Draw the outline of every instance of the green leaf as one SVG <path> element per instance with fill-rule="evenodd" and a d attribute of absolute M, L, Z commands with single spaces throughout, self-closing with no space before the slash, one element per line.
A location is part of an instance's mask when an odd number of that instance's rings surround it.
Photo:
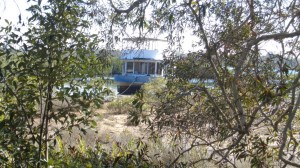
<path fill-rule="evenodd" d="M 5 52 L 0 52 L 0 57 L 6 54 Z"/>
<path fill-rule="evenodd" d="M 92 128 L 96 128 L 97 126 L 97 122 L 94 120 L 90 120 L 89 123 L 91 124 Z"/>
<path fill-rule="evenodd" d="M 169 23 L 172 23 L 174 19 L 174 16 L 172 12 L 169 16 Z"/>
<path fill-rule="evenodd" d="M 23 46 L 26 52 L 27 50 L 28 52 L 28 48 L 26 44 L 24 43 L 23 42 Z"/>
<path fill-rule="evenodd" d="M 1 122 L 5 119 L 5 115 L 3 114 L 1 115 L 0 116 L 0 122 Z"/>
<path fill-rule="evenodd" d="M 10 23 L 6 18 L 5 21 L 7 24 L 11 24 Z"/>
<path fill-rule="evenodd" d="M 22 20 L 21 15 L 20 13 L 18 19 L 19 17 L 19 22 L 20 24 Z"/>
<path fill-rule="evenodd" d="M 17 88 L 17 84 L 16 81 L 13 81 L 13 85 L 15 89 Z"/>
<path fill-rule="evenodd" d="M 43 0 L 38 0 L 38 5 L 40 6 L 42 1 Z"/>

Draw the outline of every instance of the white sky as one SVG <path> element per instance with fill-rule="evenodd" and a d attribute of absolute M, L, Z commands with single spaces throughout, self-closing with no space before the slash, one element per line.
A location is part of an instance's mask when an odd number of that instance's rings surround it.
<path fill-rule="evenodd" d="M 0 24 L 3 25 L 4 21 L 4 19 L 6 19 L 14 23 L 18 22 L 19 18 L 18 17 L 21 12 L 22 18 L 23 19 L 24 19 L 28 16 L 28 12 L 26 10 L 29 6 L 26 0 L 0 0 L 0 18 L 1 16 Z"/>
<path fill-rule="evenodd" d="M 6 24 L 4 20 L 6 19 L 14 24 L 18 22 L 19 20 L 19 15 L 21 14 L 23 20 L 26 20 L 27 17 L 30 16 L 28 11 L 27 13 L 26 9 L 30 6 L 29 5 L 27 2 L 27 0 L 0 0 L 0 15 L 1 19 L 0 20 L 0 24 L 4 26 Z M 188 49 L 185 51 L 192 50 L 193 50 L 191 47 L 193 42 L 195 42 L 195 37 L 193 38 L 190 34 L 190 32 L 186 32 L 185 37 L 183 44 L 182 43 L 183 48 Z"/>
<path fill-rule="evenodd" d="M 0 18 L 1 16 L 0 22 L 1 26 L 6 24 L 4 20 L 5 19 L 6 19 L 12 22 L 13 24 L 18 22 L 19 21 L 19 17 L 17 17 L 21 14 L 23 20 L 26 20 L 30 13 L 25 10 L 29 7 L 29 5 L 26 0 L 0 0 Z M 192 36 L 190 33 L 192 32 L 187 32 L 183 35 L 185 36 L 184 42 L 182 44 L 184 51 L 184 52 L 197 50 L 197 48 L 192 48 L 192 44 L 196 42 L 197 38 Z M 260 45 L 261 47 L 266 49 L 268 50 L 271 48 L 275 49 L 275 53 L 280 47 L 279 43 L 273 42 L 267 42 L 265 43 Z"/>

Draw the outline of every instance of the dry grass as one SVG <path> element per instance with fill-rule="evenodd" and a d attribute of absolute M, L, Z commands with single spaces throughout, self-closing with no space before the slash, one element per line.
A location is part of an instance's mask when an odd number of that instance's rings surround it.
<path fill-rule="evenodd" d="M 70 132 L 66 130 L 61 132 L 63 142 L 68 146 L 75 146 L 79 143 L 77 139 L 81 137 L 85 141 L 88 146 L 93 147 L 97 141 L 101 142 L 105 144 L 108 144 L 115 141 L 119 142 L 121 141 L 125 143 L 130 139 L 135 138 L 139 138 L 144 136 L 144 128 L 140 126 L 137 127 L 133 126 L 128 126 L 127 121 L 127 113 L 121 113 L 123 114 L 118 113 L 110 112 L 106 106 L 110 103 L 105 103 L 102 108 L 95 111 L 98 114 L 95 116 L 102 116 L 100 117 L 96 117 L 92 118 L 97 122 L 96 128 L 91 129 L 87 129 L 85 134 L 78 128 L 73 128 Z M 52 125 L 52 129 L 58 126 Z M 127 138 L 124 138 L 126 134 Z M 80 125 L 83 127 L 85 126 Z"/>
<path fill-rule="evenodd" d="M 122 145 L 127 146 L 134 141 L 140 138 L 148 145 L 148 154 L 150 161 L 156 165 L 168 165 L 177 157 L 179 148 L 183 149 L 187 147 L 187 143 L 178 143 L 175 148 L 174 143 L 170 141 L 171 138 L 166 136 L 155 140 L 149 139 L 150 135 L 146 130 L 146 126 L 129 126 L 127 118 L 129 114 L 123 111 L 121 113 L 117 112 L 111 110 L 109 106 L 109 101 L 103 105 L 103 107 L 95 111 L 100 117 L 95 117 L 94 119 L 97 123 L 97 127 L 93 129 L 87 129 L 85 135 L 81 130 L 77 128 L 73 128 L 71 132 L 65 131 L 61 131 L 62 139 L 66 147 L 73 146 L 78 146 L 80 137 L 84 140 L 87 146 L 94 147 L 98 141 L 107 149 L 111 149 L 114 142 L 116 142 Z M 207 149 L 204 147 L 198 147 L 183 155 L 179 160 L 181 162 L 186 162 L 199 159 L 207 156 Z M 200 162 L 192 167 L 220 167 L 210 162 Z M 243 162 L 237 161 L 235 163 L 237 167 L 250 167 L 250 164 L 248 160 Z"/>

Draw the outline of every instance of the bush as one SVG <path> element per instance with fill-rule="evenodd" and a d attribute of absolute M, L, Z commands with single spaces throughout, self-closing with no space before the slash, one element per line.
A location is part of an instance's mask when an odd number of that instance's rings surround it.
<path fill-rule="evenodd" d="M 134 108 L 132 104 L 133 100 L 133 97 L 129 96 L 121 96 L 123 97 L 119 97 L 113 101 L 108 103 L 107 108 L 110 113 L 115 114 L 126 114 L 127 112 L 127 115 L 130 111 L 134 110 Z"/>
<path fill-rule="evenodd" d="M 148 83 L 144 84 L 142 87 L 143 96 L 144 96 L 145 105 L 149 107 L 150 106 L 156 106 L 160 104 L 159 96 L 160 98 L 160 96 L 163 92 L 166 87 L 166 80 L 163 78 L 157 78 L 153 80 L 152 80 Z"/>
<path fill-rule="evenodd" d="M 150 163 L 148 162 L 147 151 L 148 146 L 139 140 L 137 141 L 132 141 L 130 148 L 127 146 L 115 142 L 110 149 L 104 149 L 100 142 L 93 148 L 88 148 L 85 143 L 81 138 L 79 141 L 79 145 L 65 148 L 61 140 L 57 138 L 58 147 L 50 151 L 50 157 L 48 165 L 54 167 L 75 167 L 73 168 L 81 167 L 85 167 L 89 168 L 96 167 L 140 167 L 156 167 L 153 165 L 150 166 Z"/>
<path fill-rule="evenodd" d="M 132 104 L 134 108 L 133 109 L 129 111 L 129 118 L 128 116 L 129 122 L 133 125 L 137 125 L 141 122 L 144 122 L 149 124 L 150 120 L 149 117 L 151 117 L 151 114 L 155 108 L 161 106 L 160 100 L 161 94 L 162 96 L 166 86 L 166 80 L 163 78 L 156 78 L 148 83 L 144 84 L 139 92 L 136 93 L 132 102 Z"/>

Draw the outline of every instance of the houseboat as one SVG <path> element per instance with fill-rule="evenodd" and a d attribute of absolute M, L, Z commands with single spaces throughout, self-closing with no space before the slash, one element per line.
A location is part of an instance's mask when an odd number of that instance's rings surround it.
<path fill-rule="evenodd" d="M 148 82 L 155 78 L 159 77 L 164 75 L 164 68 L 162 67 L 163 55 L 162 50 L 154 49 L 131 49 L 127 50 L 123 50 L 120 58 L 123 62 L 122 67 L 122 74 L 113 76 L 116 84 L 119 94 L 130 94 L 135 92 L 140 89 L 143 84 Z M 149 39 L 154 41 L 156 39 Z"/>

